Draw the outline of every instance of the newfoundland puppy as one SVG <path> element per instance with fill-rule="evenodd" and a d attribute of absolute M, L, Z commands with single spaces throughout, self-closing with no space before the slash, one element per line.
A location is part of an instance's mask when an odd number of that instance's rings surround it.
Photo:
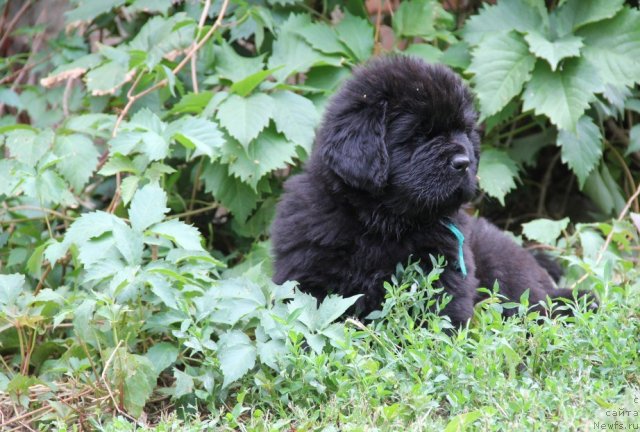
<path fill-rule="evenodd" d="M 297 280 L 301 289 L 321 299 L 332 293 L 348 296 L 363 294 L 356 304 L 356 314 L 363 316 L 380 307 L 384 298 L 383 281 L 392 275 L 398 263 L 414 258 L 428 271 L 432 265 L 428 255 L 443 255 L 448 263 L 438 282 L 452 298 L 443 311 L 456 326 L 472 317 L 474 304 L 483 298 L 477 292 L 478 287 L 492 287 L 497 280 L 502 295 L 517 303 L 525 290 L 529 289 L 529 302 L 535 305 L 549 297 L 572 297 L 571 290 L 556 288 L 549 274 L 534 257 L 487 220 L 470 216 L 460 207 L 475 194 L 480 141 L 476 123 L 477 116 L 469 90 L 455 73 L 443 66 L 429 64 L 412 57 L 390 56 L 375 59 L 357 70 L 330 101 L 322 124 L 317 133 L 314 149 L 302 173 L 287 180 L 272 229 L 272 239 L 275 256 L 275 283 Z"/>

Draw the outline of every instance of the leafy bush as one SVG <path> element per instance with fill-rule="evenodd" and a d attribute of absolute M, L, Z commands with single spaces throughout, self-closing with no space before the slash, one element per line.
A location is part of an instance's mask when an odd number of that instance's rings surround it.
<path fill-rule="evenodd" d="M 610 117 L 621 120 L 626 108 L 638 112 L 637 92 L 632 90 L 640 80 L 640 29 L 637 24 L 640 19 L 640 11 L 624 4 L 623 0 L 609 2 L 569 0 L 559 2 L 558 8 L 548 11 L 543 2 L 533 1 L 502 0 L 495 5 L 485 5 L 478 14 L 470 18 L 463 29 L 464 38 L 471 48 L 471 63 L 468 70 L 473 74 L 472 81 L 478 97 L 482 117 L 490 128 L 506 121 L 512 126 L 510 140 L 517 134 L 512 131 L 530 130 L 538 125 L 542 130 L 533 139 L 514 141 L 512 154 L 498 150 L 484 150 L 491 155 L 482 161 L 480 170 L 481 186 L 491 195 L 502 201 L 506 193 L 515 187 L 518 170 L 514 161 L 532 163 L 529 159 L 542 146 L 555 142 L 561 149 L 562 160 L 577 176 L 579 185 L 600 207 L 604 213 L 621 210 L 625 201 L 606 164 L 601 163 L 604 155 L 605 136 L 603 132 L 605 120 Z M 640 150 L 637 124 L 630 132 L 631 140 L 626 140 L 624 154 L 628 155 Z M 533 112 L 544 119 L 522 125 L 516 121 L 519 113 Z M 493 134 L 493 140 L 500 141 L 500 135 Z M 549 131 L 547 120 L 555 127 Z"/>
<path fill-rule="evenodd" d="M 171 408 L 175 414 L 164 427 L 275 428 L 434 428 L 456 430 L 474 422 L 488 428 L 511 422 L 524 428 L 540 422 L 579 425 L 597 406 L 622 402 L 621 390 L 636 391 L 637 350 L 629 342 L 637 332 L 637 231 L 622 217 L 611 223 L 576 224 L 542 219 L 523 225 L 523 236 L 541 243 L 567 262 L 567 284 L 594 287 L 601 296 L 603 313 L 596 319 L 577 304 L 575 318 L 552 320 L 528 314 L 523 305 L 514 319 L 502 321 L 500 299 L 492 289 L 469 327 L 451 336 L 448 321 L 438 316 L 433 283 L 439 276 L 441 262 L 426 276 L 415 263 L 399 270 L 387 287 L 388 300 L 372 322 L 334 322 L 357 300 L 330 296 L 320 304 L 288 283 L 278 287 L 270 281 L 268 230 L 283 180 L 306 160 L 326 100 L 356 65 L 381 52 L 404 52 L 451 66 L 472 79 L 487 132 L 480 171 L 482 190 L 502 202 L 544 145 L 555 142 L 585 190 L 604 212 L 621 211 L 635 187 L 633 172 L 638 137 L 637 60 L 630 53 L 638 49 L 637 9 L 616 2 L 588 1 L 588 8 L 569 0 L 548 12 L 541 2 L 498 1 L 459 25 L 472 10 L 452 10 L 436 0 L 402 1 L 392 14 L 354 2 L 323 1 L 321 6 L 297 0 L 187 2 L 132 0 L 62 2 L 60 11 L 47 10 L 48 3 L 0 1 L 6 16 L 31 17 L 30 25 L 16 27 L 21 19 L 0 20 L 2 51 L 0 89 L 0 339 L 3 367 L 0 373 L 1 429 L 29 421 L 35 427 L 65 429 L 70 423 L 106 430 L 127 429 L 131 420 L 156 422 Z M 569 94 L 561 112 L 542 98 L 554 83 Z M 48 16 L 65 9 L 65 28 L 41 33 Z M 571 408 L 559 413 L 552 407 L 564 403 Z M 535 403 L 528 388 L 540 390 Z"/>

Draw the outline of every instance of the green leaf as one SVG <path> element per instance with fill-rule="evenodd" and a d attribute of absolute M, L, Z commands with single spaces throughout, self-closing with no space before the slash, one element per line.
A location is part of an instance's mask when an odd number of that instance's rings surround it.
<path fill-rule="evenodd" d="M 126 0 L 106 0 L 98 2 L 91 0 L 83 0 L 78 2 L 78 6 L 65 13 L 66 22 L 69 23 L 77 21 L 91 21 L 100 15 L 124 4 Z"/>
<path fill-rule="evenodd" d="M 463 35 L 465 40 L 473 45 L 478 44 L 485 35 L 493 35 L 499 32 L 507 32 L 512 30 L 516 30 L 523 33 L 531 31 L 539 31 L 543 24 L 543 16 L 541 16 L 540 11 L 521 0 L 501 0 L 495 5 L 490 5 L 487 3 L 483 3 L 483 7 L 477 15 L 473 15 L 467 20 L 463 29 Z"/>
<path fill-rule="evenodd" d="M 417 43 L 409 46 L 404 52 L 406 54 L 415 56 L 420 58 L 430 63 L 438 63 L 443 56 L 443 52 L 435 46 L 424 43 Z"/>
<path fill-rule="evenodd" d="M 114 367 L 114 373 L 116 376 L 116 388 L 122 388 L 124 395 L 124 406 L 128 413 L 136 418 L 140 416 L 145 405 L 156 385 L 157 375 L 151 362 L 145 357 L 128 353 L 123 348 L 119 348 L 119 353 L 115 356 Z"/>
<path fill-rule="evenodd" d="M 429 0 L 413 0 L 415 1 L 402 2 L 394 14 L 392 24 L 394 32 L 397 36 L 412 37 L 421 37 L 429 39 L 434 37 L 436 33 L 434 25 L 438 4 Z"/>
<path fill-rule="evenodd" d="M 569 218 L 565 218 L 561 220 L 557 221 L 541 218 L 543 219 L 538 219 L 522 224 L 523 231 L 523 235 L 529 239 L 544 244 L 555 245 L 557 239 L 567 227 L 569 222 Z"/>
<path fill-rule="evenodd" d="M 485 37 L 480 44 L 472 53 L 472 60 L 469 70 L 475 74 L 473 79 L 480 103 L 483 118 L 485 118 L 494 114 L 501 110 L 512 98 L 520 93 L 524 85 L 530 78 L 536 60 L 529 52 L 526 44 L 520 35 L 512 31 L 505 34 L 501 33 Z"/>
<path fill-rule="evenodd" d="M 557 69 L 558 64 L 563 58 L 572 57 L 576 57 L 580 55 L 580 49 L 583 45 L 582 38 L 572 35 L 567 35 L 561 38 L 551 41 L 538 32 L 533 31 L 525 35 L 525 39 L 529 45 L 531 52 L 538 57 L 548 61 L 553 71 Z"/>
<path fill-rule="evenodd" d="M 142 264 L 142 257 L 144 246 L 141 232 L 135 230 L 124 224 L 114 224 L 112 231 L 116 247 L 125 260 L 128 265 L 135 266 Z"/>
<path fill-rule="evenodd" d="M 25 276 L 21 274 L 17 274 L 0 275 L 0 287 L 3 287 L 0 291 L 0 304 L 7 306 L 13 305 L 21 292 L 23 292 L 25 283 Z"/>
<path fill-rule="evenodd" d="M 600 77 L 604 82 L 617 86 L 632 86 L 640 81 L 640 24 L 640 11 L 626 7 L 613 18 L 584 27 L 577 34 L 584 38 L 585 44 L 583 51 L 584 56 L 597 71 Z"/>
<path fill-rule="evenodd" d="M 295 145 L 286 139 L 281 135 L 276 133 L 270 128 L 261 133 L 246 149 L 239 144 L 229 141 L 225 144 L 225 155 L 222 162 L 229 161 L 229 173 L 236 176 L 256 190 L 258 183 L 262 177 L 274 170 L 280 168 L 284 168 L 288 164 L 292 164 L 296 153 Z"/>
<path fill-rule="evenodd" d="M 175 219 L 159 223 L 151 227 L 148 231 L 150 233 L 159 235 L 170 240 L 183 249 L 190 250 L 204 251 L 204 250 L 201 244 L 201 237 L 200 233 L 196 227 L 186 224 Z"/>
<path fill-rule="evenodd" d="M 554 16 L 556 23 L 555 27 L 559 35 L 565 35 L 570 33 L 587 24 L 592 23 L 613 17 L 623 6 L 625 0 L 568 0 L 555 11 Z"/>
<path fill-rule="evenodd" d="M 609 215 L 618 214 L 625 205 L 625 199 L 622 194 L 620 188 L 612 178 L 606 164 L 602 163 L 599 170 L 593 170 L 590 174 L 584 185 L 583 191 L 600 209 L 604 214 Z"/>
<path fill-rule="evenodd" d="M 339 38 L 354 55 L 354 59 L 364 63 L 372 54 L 374 43 L 374 30 L 369 21 L 359 17 L 354 16 L 347 12 L 342 20 L 338 24 L 335 29 Z"/>
<path fill-rule="evenodd" d="M 307 72 L 312 66 L 319 65 L 329 65 L 342 66 L 342 61 L 340 58 L 330 57 L 314 50 L 303 38 L 296 33 L 298 29 L 310 24 L 310 19 L 308 15 L 299 15 L 291 14 L 287 20 L 280 27 L 278 36 L 273 44 L 272 53 L 268 62 L 268 67 L 271 69 L 281 66 L 283 66 L 272 75 L 279 81 L 283 81 L 292 74 L 298 72 Z"/>
<path fill-rule="evenodd" d="M 4 195 L 3 194 L 11 196 L 16 188 L 21 182 L 20 176 L 16 174 L 16 170 L 18 169 L 20 165 L 17 161 L 10 159 L 0 159 L 0 195 Z"/>
<path fill-rule="evenodd" d="M 192 393 L 194 389 L 194 382 L 193 377 L 177 369 L 174 369 L 175 387 L 173 394 L 173 397 L 177 399 L 183 396 L 188 395 Z"/>
<path fill-rule="evenodd" d="M 6 139 L 5 144 L 9 151 L 9 155 L 19 161 L 31 167 L 35 167 L 52 145 L 54 136 L 52 132 L 48 130 L 43 131 L 39 133 L 26 129 L 17 129 L 6 133 Z"/>
<path fill-rule="evenodd" d="M 205 108 L 210 102 L 214 95 L 213 91 L 203 91 L 199 93 L 189 93 L 183 96 L 178 103 L 173 106 L 169 112 L 169 114 L 201 114 Z"/>
<path fill-rule="evenodd" d="M 221 335 L 219 341 L 218 357 L 220 362 L 220 366 L 224 377 L 223 388 L 244 376 L 248 371 L 254 367 L 256 359 L 256 349 L 254 345 L 246 334 L 237 330 L 231 330 Z"/>
<path fill-rule="evenodd" d="M 79 245 L 86 243 L 89 239 L 102 236 L 102 234 L 112 231 L 114 224 L 125 224 L 122 220 L 112 214 L 100 211 L 90 213 L 86 213 L 82 215 L 72 223 L 66 233 L 64 240 L 67 245 L 73 243 Z"/>
<path fill-rule="evenodd" d="M 76 134 L 59 136 L 55 140 L 54 152 L 61 158 L 57 165 L 57 169 L 77 192 L 81 191 L 84 186 L 92 176 L 98 162 L 99 157 L 99 153 L 92 141 L 84 135 Z"/>
<path fill-rule="evenodd" d="M 335 295 L 328 295 L 322 302 L 318 308 L 315 330 L 321 330 L 327 328 L 332 323 L 346 312 L 362 295 L 357 295 L 346 298 Z"/>
<path fill-rule="evenodd" d="M 488 149 L 483 151 L 481 156 L 478 170 L 479 182 L 481 188 L 491 196 L 498 199 L 501 204 L 504 205 L 504 198 L 508 192 L 516 187 L 515 181 L 518 177 L 518 168 L 515 162 L 504 151 L 495 149 Z"/>
<path fill-rule="evenodd" d="M 347 55 L 349 50 L 341 43 L 335 30 L 326 24 L 319 22 L 312 23 L 309 23 L 293 31 L 300 36 L 316 50 L 329 54 L 342 54 Z"/>
<path fill-rule="evenodd" d="M 196 22 L 185 13 L 181 12 L 167 18 L 156 16 L 150 19 L 135 33 L 135 37 L 129 44 L 130 50 L 140 53 L 144 55 L 145 63 L 148 68 L 152 69 L 161 62 L 163 58 L 168 57 L 174 58 L 177 53 L 180 53 L 192 45 L 195 36 Z"/>
<path fill-rule="evenodd" d="M 236 95 L 231 95 L 225 101 L 221 103 L 217 115 L 217 117 L 223 127 L 246 148 L 249 144 L 267 126 L 273 113 L 273 101 L 268 95 L 261 93 L 257 93 L 246 98 Z"/>
<path fill-rule="evenodd" d="M 192 157 L 197 157 L 201 155 L 206 155 L 210 158 L 218 157 L 219 149 L 225 141 L 223 135 L 220 131 L 215 123 L 205 119 L 191 116 L 184 116 L 169 125 L 169 130 L 172 137 L 188 148 L 196 148 Z"/>
<path fill-rule="evenodd" d="M 216 69 L 220 76 L 233 82 L 239 82 L 251 76 L 259 73 L 263 70 L 264 62 L 264 55 L 253 57 L 245 57 L 238 55 L 230 45 L 224 43 L 214 47 L 214 51 L 216 59 Z"/>
<path fill-rule="evenodd" d="M 280 91 L 270 95 L 274 101 L 273 119 L 277 130 L 282 133 L 292 142 L 304 148 L 309 154 L 315 137 L 315 129 L 319 122 L 320 116 L 317 109 L 309 99 L 289 91 Z"/>
<path fill-rule="evenodd" d="M 258 199 L 258 193 L 249 186 L 240 180 L 229 175 L 228 166 L 223 164 L 216 163 L 214 164 L 206 164 L 202 174 L 206 192 L 211 193 L 215 199 L 242 221 L 246 220 L 252 210 L 256 207 Z"/>
<path fill-rule="evenodd" d="M 120 153 L 116 153 L 111 155 L 108 161 L 104 165 L 99 172 L 100 175 L 105 176 L 110 176 L 114 175 L 119 172 L 138 173 L 138 169 L 130 158 L 124 156 Z"/>
<path fill-rule="evenodd" d="M 282 67 L 282 66 L 258 72 L 252 75 L 251 75 L 240 81 L 235 82 L 231 87 L 231 91 L 240 95 L 244 97 L 246 96 L 268 77 L 272 75 L 276 71 Z"/>
<path fill-rule="evenodd" d="M 640 124 L 636 124 L 630 129 L 629 134 L 629 144 L 625 152 L 625 156 L 635 152 L 640 152 Z"/>
<path fill-rule="evenodd" d="M 166 207 L 167 203 L 167 196 L 163 189 L 157 184 L 153 183 L 145 186 L 137 191 L 133 197 L 129 211 L 129 216 L 133 229 L 139 232 L 143 232 L 146 228 L 163 220 L 165 215 L 170 209 Z"/>
<path fill-rule="evenodd" d="M 534 110 L 536 114 L 544 114 L 560 129 L 575 131 L 578 120 L 584 113 L 589 104 L 594 98 L 595 93 L 601 92 L 604 88 L 595 71 L 590 65 L 581 59 L 567 59 L 562 70 L 552 71 L 548 63 L 538 61 L 534 70 L 531 80 L 527 85 L 523 95 L 523 110 Z"/>
<path fill-rule="evenodd" d="M 167 342 L 160 342 L 152 346 L 145 355 L 152 365 L 155 371 L 158 375 L 177 360 L 179 352 L 178 347 Z"/>
<path fill-rule="evenodd" d="M 126 205 L 131 201 L 138 187 L 140 181 L 140 177 L 136 176 L 129 176 L 122 180 L 121 187 L 121 194 L 123 202 Z"/>
<path fill-rule="evenodd" d="M 602 156 L 602 136 L 599 128 L 594 124 L 592 119 L 587 116 L 583 116 L 578 122 L 575 133 L 563 130 L 559 131 L 557 143 L 562 148 L 562 158 L 563 162 L 569 165 L 578 178 L 581 189 L 589 174 L 598 164 Z"/>
<path fill-rule="evenodd" d="M 85 76 L 87 88 L 93 96 L 101 96 L 110 94 L 114 95 L 121 85 L 130 80 L 131 78 L 128 74 L 129 69 L 128 66 L 112 61 L 108 61 L 100 66 L 89 71 Z"/>

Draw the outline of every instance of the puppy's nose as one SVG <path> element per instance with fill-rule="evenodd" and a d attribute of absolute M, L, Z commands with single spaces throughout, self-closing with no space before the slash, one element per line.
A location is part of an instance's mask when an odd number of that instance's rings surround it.
<path fill-rule="evenodd" d="M 460 171 L 464 171 L 469 168 L 470 162 L 470 161 L 468 157 L 464 155 L 455 155 L 451 161 L 451 166 L 456 170 Z"/>

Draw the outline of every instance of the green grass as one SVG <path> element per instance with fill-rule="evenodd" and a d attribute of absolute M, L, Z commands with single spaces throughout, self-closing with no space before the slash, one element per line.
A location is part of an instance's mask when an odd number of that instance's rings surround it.
<path fill-rule="evenodd" d="M 506 320 L 501 317 L 502 304 L 493 296 L 479 307 L 468 327 L 449 336 L 446 329 L 448 322 L 429 311 L 436 307 L 430 283 L 435 274 L 424 276 L 413 265 L 405 272 L 401 282 L 386 285 L 389 297 L 380 319 L 366 326 L 348 319 L 344 343 L 317 354 L 305 345 L 301 335 L 290 334 L 289 355 L 282 359 L 280 374 L 263 367 L 231 390 L 226 405 L 197 420 L 187 402 L 177 413 L 191 412 L 185 419 L 175 413 L 152 428 L 137 430 L 236 430 L 259 431 L 284 430 L 308 431 L 483 430 L 597 430 L 596 424 L 630 420 L 629 428 L 640 427 L 640 399 L 640 283 L 608 283 L 594 284 L 601 298 L 600 309 L 596 314 L 577 304 L 564 306 L 573 309 L 574 316 L 552 319 L 529 313 L 520 305 L 518 315 Z M 120 418 L 102 428 L 106 431 L 134 430 L 132 424 Z M 628 410 L 631 415 L 612 416 L 621 409 Z"/>

